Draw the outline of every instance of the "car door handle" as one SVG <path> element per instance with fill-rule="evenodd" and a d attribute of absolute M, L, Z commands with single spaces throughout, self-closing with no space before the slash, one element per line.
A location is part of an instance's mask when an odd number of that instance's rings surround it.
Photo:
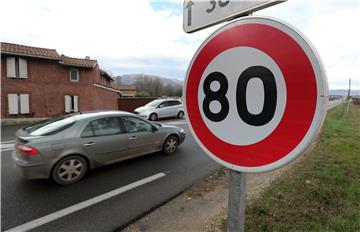
<path fill-rule="evenodd" d="M 138 138 L 135 136 L 133 136 L 128 139 L 130 140 L 134 140 Z"/>
<path fill-rule="evenodd" d="M 95 145 L 95 142 L 89 142 L 83 145 L 84 146 L 90 146 Z"/>

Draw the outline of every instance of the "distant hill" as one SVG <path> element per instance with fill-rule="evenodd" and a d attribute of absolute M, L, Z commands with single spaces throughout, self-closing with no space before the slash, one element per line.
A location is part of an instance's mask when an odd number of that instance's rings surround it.
<path fill-rule="evenodd" d="M 143 74 L 125 74 L 127 75 L 115 76 L 114 79 L 114 84 L 131 85 L 137 85 L 137 89 L 139 90 L 143 90 L 139 84 L 139 82 L 142 82 L 147 83 L 152 80 L 159 79 L 160 82 L 162 86 L 169 86 L 177 88 L 182 88 L 183 82 L 182 80 L 172 79 L 170 78 L 153 75 Z M 338 95 L 346 97 L 348 93 L 348 89 L 331 89 L 333 90 L 329 90 L 329 94 L 332 95 Z M 360 89 L 355 89 L 357 90 L 351 90 L 351 96 L 359 96 L 360 94 Z"/>
<path fill-rule="evenodd" d="M 132 85 L 136 86 L 136 90 L 138 95 L 155 97 L 168 96 L 173 96 L 182 97 L 182 89 L 183 81 L 179 80 L 162 77 L 153 75 L 141 74 L 130 74 L 126 75 L 118 76 L 114 77 L 114 85 Z"/>
<path fill-rule="evenodd" d="M 332 90 L 329 90 L 330 95 L 340 95 L 346 97 L 348 94 L 348 90 L 344 89 L 336 89 Z M 360 90 L 358 89 L 356 90 L 351 90 L 351 91 L 350 95 L 353 96 L 360 95 Z"/>
<path fill-rule="evenodd" d="M 154 79 L 159 78 L 160 82 L 164 85 L 168 85 L 175 86 L 183 85 L 183 81 L 175 79 L 165 78 L 167 77 L 162 77 L 154 75 L 140 74 L 125 74 L 127 75 L 123 75 L 114 77 L 115 81 L 115 84 L 130 85 L 134 85 L 136 82 L 137 81 L 141 79 Z"/>

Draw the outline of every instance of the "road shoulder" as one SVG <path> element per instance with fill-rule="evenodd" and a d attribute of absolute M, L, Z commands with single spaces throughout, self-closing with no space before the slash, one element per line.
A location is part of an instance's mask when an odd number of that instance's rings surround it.
<path fill-rule="evenodd" d="M 215 231 L 224 224 L 223 221 L 227 218 L 219 217 L 227 211 L 228 192 L 228 170 L 223 168 L 207 178 L 196 183 L 190 187 L 177 197 L 131 224 L 122 230 L 126 232 L 154 231 Z M 280 176 L 287 172 L 291 167 L 295 165 L 307 155 L 314 147 L 316 143 L 313 143 L 304 156 L 284 167 L 271 172 L 247 174 L 247 204 L 257 198 L 263 191 L 269 185 Z"/>

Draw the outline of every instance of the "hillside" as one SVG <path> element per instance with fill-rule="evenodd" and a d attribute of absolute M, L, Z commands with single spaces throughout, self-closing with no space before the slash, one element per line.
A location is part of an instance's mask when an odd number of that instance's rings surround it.
<path fill-rule="evenodd" d="M 127 75 L 123 75 L 114 77 L 115 81 L 115 84 L 132 85 L 133 85 L 138 81 L 142 80 L 143 79 L 156 79 L 158 78 L 163 85 L 167 85 L 176 86 L 183 85 L 183 81 L 181 80 L 167 78 L 154 75 L 142 74 L 125 74 Z"/>
<path fill-rule="evenodd" d="M 183 82 L 179 80 L 162 77 L 153 75 L 141 74 L 131 74 L 127 75 L 118 76 L 114 77 L 115 82 L 113 83 L 116 85 L 135 85 L 137 90 L 138 96 L 147 96 L 156 97 L 167 96 L 171 96 L 182 97 L 182 88 Z"/>

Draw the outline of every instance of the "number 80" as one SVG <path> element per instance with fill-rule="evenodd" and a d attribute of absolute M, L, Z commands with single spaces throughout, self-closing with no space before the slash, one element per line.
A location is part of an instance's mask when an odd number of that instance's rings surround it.
<path fill-rule="evenodd" d="M 276 109 L 277 93 L 275 77 L 269 69 L 263 66 L 252 66 L 243 71 L 239 77 L 236 89 L 236 101 L 237 111 L 241 119 L 248 124 L 254 126 L 262 126 L 268 123 L 273 118 Z M 219 122 L 225 119 L 229 112 L 229 102 L 226 96 L 228 88 L 228 82 L 226 76 L 220 72 L 211 72 L 205 79 L 203 85 L 203 90 L 205 94 L 205 97 L 202 105 L 205 116 L 210 120 L 214 122 Z M 253 78 L 258 78 L 262 81 L 264 88 L 264 103 L 262 111 L 258 114 L 253 114 L 248 111 L 246 96 L 247 83 Z M 216 113 L 211 112 L 210 107 L 210 103 L 213 101 L 218 101 L 221 105 L 221 110 Z M 213 81 L 218 81 L 221 87 L 216 91 L 211 90 L 210 86 Z"/>

